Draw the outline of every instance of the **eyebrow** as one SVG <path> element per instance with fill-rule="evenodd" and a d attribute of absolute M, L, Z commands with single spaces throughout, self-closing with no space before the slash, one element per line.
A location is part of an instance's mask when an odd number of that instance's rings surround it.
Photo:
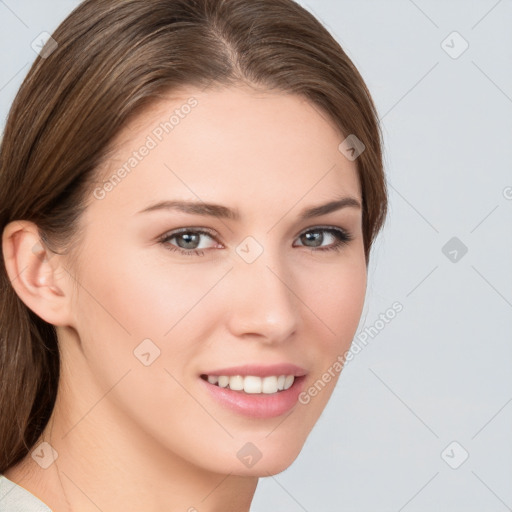
<path fill-rule="evenodd" d="M 235 221 L 239 221 L 241 217 L 239 211 L 219 204 L 202 202 L 174 200 L 164 200 L 149 206 L 138 212 L 143 213 L 159 210 L 175 210 L 185 213 L 226 219 Z M 327 214 L 344 208 L 351 207 L 361 209 L 361 203 L 354 197 L 346 196 L 321 205 L 306 208 L 301 211 L 299 215 L 299 219 L 303 220 Z"/>

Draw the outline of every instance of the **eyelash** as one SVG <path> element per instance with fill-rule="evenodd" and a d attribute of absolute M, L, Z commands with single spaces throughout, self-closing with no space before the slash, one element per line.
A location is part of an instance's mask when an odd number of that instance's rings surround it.
<path fill-rule="evenodd" d="M 211 232 L 200 229 L 188 228 L 184 228 L 164 234 L 158 241 L 168 250 L 188 256 L 204 256 L 205 252 L 205 249 L 192 249 L 188 250 L 177 247 L 168 243 L 172 239 L 177 237 L 182 234 L 199 234 L 206 235 L 213 239 L 216 239 Z M 353 237 L 348 231 L 338 228 L 318 226 L 316 227 L 307 229 L 298 235 L 298 238 L 310 232 L 327 232 L 333 235 L 338 240 L 334 243 L 325 247 L 310 248 L 312 252 L 321 251 L 339 251 L 353 239 Z M 303 245 L 302 247 L 309 248 Z"/>

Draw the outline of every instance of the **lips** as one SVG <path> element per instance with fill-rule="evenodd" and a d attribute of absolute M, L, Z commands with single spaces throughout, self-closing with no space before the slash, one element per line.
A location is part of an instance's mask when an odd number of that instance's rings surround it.
<path fill-rule="evenodd" d="M 305 379 L 306 370 L 296 365 L 286 363 L 271 365 L 248 365 L 212 370 L 201 374 L 201 380 L 210 396 L 214 398 L 217 402 L 238 413 L 255 418 L 266 418 L 278 416 L 288 411 L 296 404 Z"/>
<path fill-rule="evenodd" d="M 203 373 L 203 375 L 214 376 L 219 376 L 223 375 L 228 376 L 240 375 L 244 377 L 247 376 L 256 376 L 260 377 L 286 375 L 291 375 L 298 377 L 306 375 L 306 370 L 294 364 L 282 363 L 283 364 L 265 365 L 247 365 L 211 370 Z"/>

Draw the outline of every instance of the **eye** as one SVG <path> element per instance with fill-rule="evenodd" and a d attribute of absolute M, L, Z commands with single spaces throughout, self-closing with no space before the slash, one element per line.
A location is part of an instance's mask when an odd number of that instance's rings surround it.
<path fill-rule="evenodd" d="M 203 256 L 205 253 L 204 249 L 209 249 L 201 244 L 201 238 L 206 237 L 215 241 L 214 235 L 205 229 L 189 228 L 183 228 L 164 234 L 158 241 L 168 250 L 189 256 Z M 344 229 L 332 227 L 315 227 L 300 234 L 298 238 L 301 242 L 301 246 L 309 248 L 314 252 L 319 251 L 338 251 L 350 241 L 353 239 L 352 235 Z M 323 244 L 326 240 L 332 242 L 324 246 Z M 175 239 L 178 245 L 170 242 Z"/>
<path fill-rule="evenodd" d="M 310 248 L 314 251 L 329 251 L 334 250 L 338 251 L 349 242 L 353 239 L 352 235 L 344 229 L 331 227 L 319 227 L 321 226 L 309 229 L 301 234 L 298 238 L 301 242 L 303 246 Z M 334 239 L 334 241 L 327 245 L 323 246 L 322 245 L 326 238 L 324 233 L 328 234 L 327 239 Z M 307 244 L 312 243 L 312 246 Z"/>
<path fill-rule="evenodd" d="M 213 240 L 213 235 L 207 231 L 202 229 L 182 228 L 182 229 L 174 231 L 163 236 L 160 241 L 168 250 L 175 251 L 185 255 L 195 255 L 204 256 L 204 246 L 200 248 L 200 238 L 204 236 L 208 237 Z M 174 239 L 178 240 L 178 246 L 168 243 Z"/>

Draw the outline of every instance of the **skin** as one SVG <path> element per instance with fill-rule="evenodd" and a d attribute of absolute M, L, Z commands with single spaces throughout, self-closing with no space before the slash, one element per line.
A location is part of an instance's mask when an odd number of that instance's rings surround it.
<path fill-rule="evenodd" d="M 289 414 L 265 419 L 244 417 L 211 400 L 198 376 L 210 369 L 249 364 L 295 363 L 307 370 L 306 390 L 348 349 L 356 331 L 364 303 L 367 274 L 363 243 L 361 208 L 346 207 L 319 217 L 299 221 L 300 210 L 348 195 L 362 202 L 355 161 L 350 161 L 337 149 L 344 137 L 326 116 L 299 96 L 257 91 L 244 86 L 207 90 L 188 89 L 163 100 L 133 120 L 117 137 L 115 153 L 100 173 L 108 177 L 142 146 L 154 128 L 193 95 L 199 104 L 101 201 L 92 195 L 81 221 L 84 230 L 74 255 L 55 255 L 38 244 L 36 227 L 28 221 L 15 221 L 4 229 L 3 246 L 8 273 L 21 300 L 39 316 L 57 327 L 62 363 L 60 387 L 52 417 L 41 438 L 58 451 L 58 459 L 44 470 L 29 456 L 4 474 L 39 497 L 55 512 L 79 511 L 175 510 L 209 512 L 248 511 L 259 477 L 277 474 L 293 463 L 332 393 L 339 373 L 307 404 L 297 403 Z M 136 213 L 158 200 L 199 200 L 239 209 L 242 218 L 237 221 L 164 210 Z M 182 227 L 211 229 L 215 237 L 202 236 L 203 256 L 180 255 L 165 246 L 187 247 L 179 237 L 162 244 L 157 237 Z M 324 225 L 345 229 L 354 237 L 338 251 L 319 251 L 314 243 L 298 235 Z M 134 356 L 133 350 L 147 337 L 160 349 L 160 357 L 147 367 Z M 262 255 L 249 264 L 235 250 L 250 235 L 263 247 Z M 263 455 L 250 469 L 239 460 L 237 452 L 250 441 Z M 326 231 L 320 246 L 332 246 L 337 240 Z"/>

